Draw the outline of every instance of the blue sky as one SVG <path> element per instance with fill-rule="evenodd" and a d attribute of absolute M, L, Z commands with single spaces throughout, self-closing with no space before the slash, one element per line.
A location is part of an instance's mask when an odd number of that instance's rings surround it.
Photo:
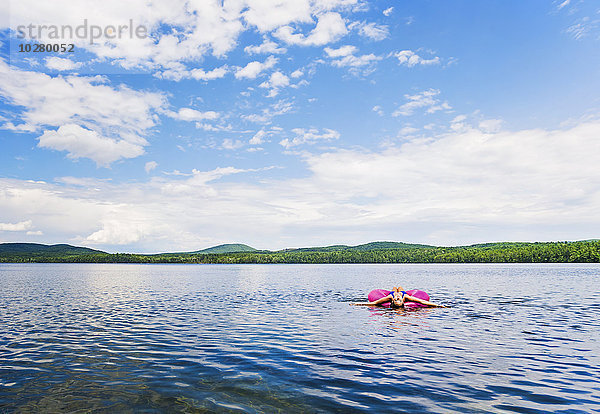
<path fill-rule="evenodd" d="M 265 249 L 389 240 L 450 245 L 503 240 L 572 240 L 598 237 L 600 197 L 600 6 L 591 0 L 363 2 L 359 0 L 308 0 L 170 1 L 87 2 L 44 5 L 29 1 L 12 1 L 2 7 L 0 73 L 0 242 L 72 243 L 113 251 L 148 252 L 194 250 L 221 243 L 241 242 Z M 148 29 L 149 37 L 59 41 L 75 44 L 75 53 L 19 53 L 19 45 L 36 43 L 18 36 L 19 25 L 78 26 L 84 21 L 102 28 L 133 22 Z M 46 32 L 41 42 L 59 42 Z"/>

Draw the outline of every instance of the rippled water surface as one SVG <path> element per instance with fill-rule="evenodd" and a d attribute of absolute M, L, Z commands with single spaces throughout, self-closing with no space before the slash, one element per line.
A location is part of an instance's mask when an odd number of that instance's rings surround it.
<path fill-rule="evenodd" d="M 220 266 L 208 265 L 0 264 L 0 412 L 368 412 L 600 412 L 600 265 L 270 265 Z M 378 310 L 349 306 L 349 302 L 363 300 L 372 288 L 390 288 L 396 285 L 429 291 L 433 301 L 453 305 L 448 309 L 423 309 L 415 311 Z"/>

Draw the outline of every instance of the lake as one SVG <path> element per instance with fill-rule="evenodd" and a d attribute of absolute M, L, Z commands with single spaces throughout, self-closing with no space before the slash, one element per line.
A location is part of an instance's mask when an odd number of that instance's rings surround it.
<path fill-rule="evenodd" d="M 569 413 L 600 412 L 600 265 L 541 265 L 162 265 L 114 264 L 0 264 L 0 413 L 9 412 L 305 412 L 468 412 Z M 432 301 L 453 306 L 412 311 L 373 309 L 348 305 L 353 301 L 364 301 L 369 290 L 400 285 L 406 289 L 419 288 L 428 292 Z"/>

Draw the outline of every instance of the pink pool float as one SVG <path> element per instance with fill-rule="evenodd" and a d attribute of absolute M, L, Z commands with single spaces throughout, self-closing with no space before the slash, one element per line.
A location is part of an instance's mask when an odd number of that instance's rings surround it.
<path fill-rule="evenodd" d="M 375 289 L 370 292 L 368 296 L 369 302 L 374 302 L 389 295 L 394 292 L 384 289 Z M 406 290 L 406 294 L 429 302 L 430 297 L 425 291 L 419 290 Z M 404 303 L 404 309 L 412 309 L 428 307 L 429 306 L 416 302 L 406 301 Z M 386 302 L 379 305 L 386 307 L 391 307 L 391 302 Z"/>

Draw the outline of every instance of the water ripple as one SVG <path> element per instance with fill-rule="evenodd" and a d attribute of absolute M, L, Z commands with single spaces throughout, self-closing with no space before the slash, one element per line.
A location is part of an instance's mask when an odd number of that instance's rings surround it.
<path fill-rule="evenodd" d="M 597 276 L 600 266 L 487 265 L 263 266 L 17 265 L 0 265 L 0 412 L 310 412 L 525 412 L 600 412 L 599 316 Z M 401 284 L 429 290 L 433 300 L 454 305 L 448 309 L 424 309 L 416 311 L 378 310 L 347 305 L 361 299 L 372 288 Z M 559 307 L 562 285 L 583 293 Z M 506 286 L 521 295 L 507 295 Z"/>

